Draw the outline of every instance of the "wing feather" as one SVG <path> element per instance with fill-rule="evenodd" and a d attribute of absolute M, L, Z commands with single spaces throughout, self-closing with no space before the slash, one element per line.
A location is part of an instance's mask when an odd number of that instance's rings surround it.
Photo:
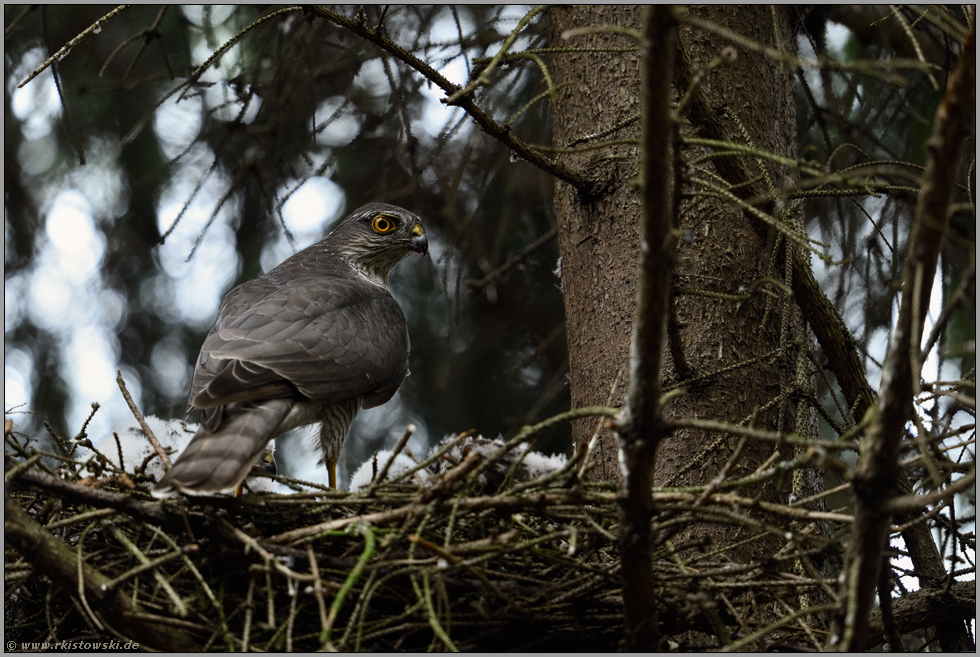
<path fill-rule="evenodd" d="M 329 404 L 356 397 L 366 397 L 370 406 L 389 400 L 408 372 L 409 341 L 404 314 L 390 293 L 384 288 L 358 278 L 312 277 L 291 280 L 282 286 L 273 279 L 261 277 L 232 290 L 222 304 L 217 321 L 203 344 L 190 396 L 191 406 L 203 408 L 239 401 L 292 396 Z"/>

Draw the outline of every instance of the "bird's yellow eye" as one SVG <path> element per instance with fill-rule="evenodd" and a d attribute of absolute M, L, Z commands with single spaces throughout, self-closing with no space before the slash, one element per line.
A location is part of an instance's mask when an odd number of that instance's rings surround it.
<path fill-rule="evenodd" d="M 395 230 L 396 224 L 393 218 L 386 215 L 380 214 L 373 218 L 372 226 L 375 232 L 379 234 L 386 234 Z"/>

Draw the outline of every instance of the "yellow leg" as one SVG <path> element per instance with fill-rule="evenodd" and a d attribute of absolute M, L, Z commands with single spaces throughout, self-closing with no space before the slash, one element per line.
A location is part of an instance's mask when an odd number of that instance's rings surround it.
<path fill-rule="evenodd" d="M 326 463 L 328 474 L 328 479 L 329 487 L 335 489 L 337 488 L 336 481 L 336 472 L 337 460 L 331 460 Z"/>

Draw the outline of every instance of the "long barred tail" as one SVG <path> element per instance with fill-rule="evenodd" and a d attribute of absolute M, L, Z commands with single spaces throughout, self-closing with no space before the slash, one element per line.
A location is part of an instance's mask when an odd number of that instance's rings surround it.
<path fill-rule="evenodd" d="M 190 495 L 233 492 L 244 479 L 251 467 L 282 424 L 294 403 L 290 399 L 275 399 L 255 403 L 251 402 L 235 403 L 224 407 L 220 424 L 213 432 L 203 424 L 170 469 L 152 491 L 154 497 L 165 498 L 179 491 Z"/>

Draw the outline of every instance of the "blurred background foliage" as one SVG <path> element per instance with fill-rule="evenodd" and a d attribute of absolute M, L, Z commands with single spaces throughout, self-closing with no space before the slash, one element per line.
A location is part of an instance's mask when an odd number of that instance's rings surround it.
<path fill-rule="evenodd" d="M 439 103 L 442 93 L 417 73 L 343 28 L 296 8 L 257 6 L 134 6 L 119 12 L 82 38 L 31 82 L 19 87 L 42 63 L 110 10 L 91 5 L 5 6 L 5 406 L 25 434 L 44 435 L 44 419 L 61 435 L 76 436 L 98 401 L 100 405 L 86 430 L 94 440 L 132 422 L 113 381 L 118 367 L 145 413 L 182 418 L 193 361 L 224 292 L 322 237 L 330 225 L 364 202 L 385 200 L 422 215 L 432 243 L 431 258 L 399 265 L 391 284 L 409 319 L 412 344 L 411 374 L 395 401 L 358 418 L 341 469 L 395 439 L 409 421 L 419 424 L 422 443 L 471 427 L 487 435 L 505 434 L 568 408 L 567 361 L 561 297 L 551 179 L 481 132 L 461 110 Z M 876 195 L 811 197 L 804 203 L 809 231 L 843 262 L 831 268 L 814 261 L 815 271 L 866 355 L 870 382 L 876 388 L 918 184 L 893 172 L 920 176 L 931 119 L 958 51 L 949 24 L 965 22 L 958 10 L 940 10 L 942 20 L 915 22 L 921 52 L 913 54 L 899 22 L 839 6 L 796 11 L 800 56 L 844 61 L 920 57 L 937 66 L 935 77 L 904 69 L 803 69 L 796 73 L 800 156 L 837 171 L 889 162 L 888 187 Z M 390 39 L 458 84 L 465 84 L 477 58 L 494 54 L 529 10 L 528 6 L 346 7 L 340 13 L 386 31 Z M 525 60 L 501 67 L 475 98 L 478 105 L 529 143 L 550 144 L 550 115 L 541 66 Z M 943 297 L 948 299 L 972 265 L 975 249 L 974 170 L 969 168 L 943 255 Z M 975 284 L 969 273 L 967 301 L 944 334 L 944 379 L 966 376 L 975 368 Z M 524 24 L 510 51 L 547 47 L 547 10 Z M 547 452 L 571 451 L 568 427 L 562 424 L 541 437 L 538 446 Z"/>
<path fill-rule="evenodd" d="M 907 241 L 914 214 L 934 115 L 946 91 L 946 82 L 955 67 L 966 30 L 974 19 L 957 8 L 935 6 L 916 10 L 878 5 L 826 5 L 799 14 L 801 57 L 855 64 L 851 70 L 797 69 L 798 130 L 800 157 L 823 165 L 828 173 L 868 175 L 875 192 L 805 197 L 804 212 L 809 235 L 830 245 L 835 262 L 831 267 L 815 258 L 812 263 L 821 286 L 842 315 L 860 352 L 864 355 L 869 384 L 877 391 L 889 333 L 897 314 Z M 976 244 L 975 176 L 976 148 L 975 135 L 963 148 L 951 213 L 929 311 L 928 331 L 960 287 L 964 298 L 941 331 L 939 343 L 922 372 L 927 381 L 975 380 L 976 301 L 975 272 Z M 965 407 L 933 399 L 919 409 L 931 418 L 939 435 Z M 824 380 L 820 385 L 825 408 L 832 409 L 831 389 Z M 911 70 L 910 63 L 925 64 L 924 70 Z M 836 436 L 822 423 L 826 438 Z"/>

